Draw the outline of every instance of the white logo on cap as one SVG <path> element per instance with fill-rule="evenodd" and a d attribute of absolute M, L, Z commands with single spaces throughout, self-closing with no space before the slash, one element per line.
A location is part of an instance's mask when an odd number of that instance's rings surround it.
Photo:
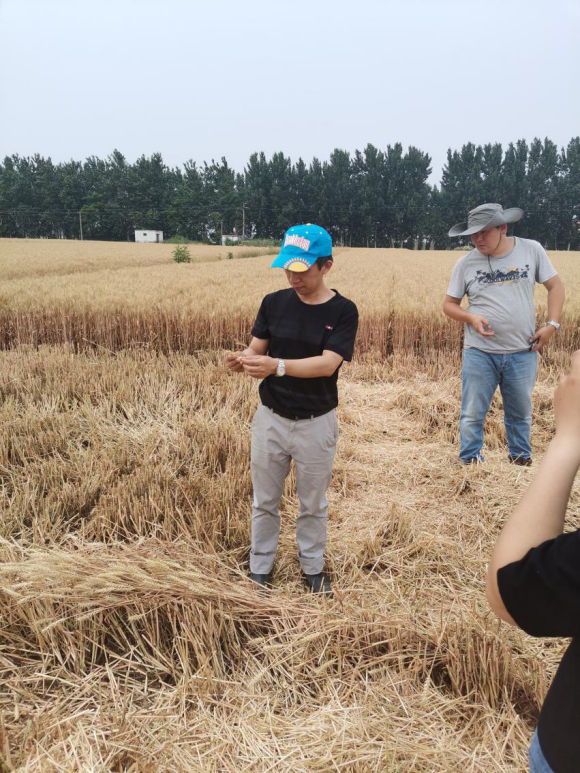
<path fill-rule="evenodd" d="M 310 244 L 310 240 L 306 239 L 305 237 L 301 237 L 296 234 L 287 235 L 284 243 L 284 247 L 289 246 L 295 246 L 307 252 Z"/>

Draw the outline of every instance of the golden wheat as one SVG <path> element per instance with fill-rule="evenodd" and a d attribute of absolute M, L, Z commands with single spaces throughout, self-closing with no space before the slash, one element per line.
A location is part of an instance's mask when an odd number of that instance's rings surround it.
<path fill-rule="evenodd" d="M 5 239 L 0 239 L 0 261 L 3 281 L 21 278 L 57 276 L 80 273 L 88 273 L 125 268 L 132 269 L 142 269 L 149 266 L 172 264 L 175 245 L 167 243 L 153 244 L 139 244 L 135 243 L 37 239 Z M 226 260 L 231 256 L 236 259 L 274 253 L 275 248 L 239 246 L 224 247 L 194 243 L 186 245 L 193 263 Z"/>
<path fill-rule="evenodd" d="M 80 270 L 86 255 L 70 265 L 68 274 L 59 270 L 39 276 L 29 275 L 0 281 L 0 349 L 23 345 L 71 343 L 77 351 L 95 346 L 114 351 L 129 347 L 143 347 L 167 353 L 222 348 L 238 348 L 245 344 L 262 295 L 285 286 L 284 272 L 267 269 L 272 256 L 181 265 L 170 262 L 99 269 Z M 451 268 L 458 252 L 355 249 L 338 249 L 329 283 L 357 302 L 361 316 L 357 345 L 358 354 L 369 352 L 382 356 L 410 351 L 425 357 L 438 350 L 449 356 L 460 348 L 462 327 L 444 318 L 440 308 Z M 556 253 L 552 256 L 567 285 L 566 321 L 553 345 L 566 351 L 580 347 L 580 307 L 575 305 L 580 274 L 577 270 L 577 253 Z M 546 296 L 544 288 L 537 288 L 538 320 L 545 316 Z M 0 240 L 0 267 L 3 251 L 12 249 L 13 240 Z"/>
<path fill-rule="evenodd" d="M 354 250 L 338 254 L 332 285 L 357 298 L 362 317 L 360 354 L 341 372 L 340 439 L 331 489 L 327 562 L 336 592 L 333 602 L 307 595 L 302 587 L 294 537 L 297 506 L 292 473 L 282 499 L 282 530 L 272 592 L 257 594 L 246 578 L 251 492 L 249 465 L 250 423 L 257 400 L 257 382 L 224 371 L 220 347 L 247 341 L 255 297 L 282 284 L 281 272 L 268 272 L 265 257 L 201 265 L 119 269 L 132 282 L 134 295 L 116 296 L 119 271 L 111 271 L 92 302 L 83 295 L 54 296 L 50 276 L 40 278 L 25 303 L 8 301 L 10 282 L 3 283 L 0 328 L 0 510 L 0 769 L 28 771 L 385 771 L 519 771 L 525 769 L 526 747 L 563 643 L 533 640 L 493 619 L 484 596 L 485 563 L 497 533 L 534 470 L 507 465 L 501 403 L 495 400 L 486 425 L 487 463 L 466 469 L 457 463 L 460 332 L 445 321 L 437 308 L 454 255 L 372 254 L 358 257 Z M 376 282 L 377 265 L 397 263 L 396 281 L 420 282 L 429 258 L 440 263 L 432 315 L 413 305 L 382 308 L 372 302 L 386 291 Z M 199 304 L 197 314 L 148 305 L 139 283 L 142 272 L 183 269 L 187 276 L 207 270 L 207 285 L 187 285 Z M 572 331 L 542 357 L 534 399 L 533 455 L 539 458 L 552 433 L 551 390 L 568 361 Z M 212 271 L 216 287 L 235 305 L 210 304 Z M 580 496 L 574 489 L 568 522 L 579 525 Z M 61 344 L 48 346 L 40 341 L 59 332 Z"/>
<path fill-rule="evenodd" d="M 180 313 L 212 316 L 255 312 L 257 305 L 265 293 L 287 286 L 282 270 L 268 270 L 272 259 L 271 248 L 263 248 L 264 256 L 242 259 L 245 248 L 233 247 L 227 250 L 235 256 L 233 260 L 222 260 L 226 248 L 193 245 L 191 251 L 198 262 L 190 264 L 175 264 L 170 257 L 170 245 L 147 245 L 103 243 L 66 242 L 61 240 L 0 240 L 0 303 L 11 308 L 35 308 L 62 304 L 73 308 L 88 305 L 97 309 L 128 308 L 149 310 L 153 307 Z M 412 313 L 422 315 L 439 314 L 452 266 L 462 252 L 418 251 L 390 249 L 338 248 L 335 252 L 335 263 L 328 282 L 356 302 L 364 315 Z M 550 256 L 569 289 L 568 313 L 579 315 L 580 280 L 579 255 L 574 252 L 551 252 Z M 538 288 L 538 302 L 545 307 L 545 290 Z M 30 254 L 26 256 L 25 245 L 33 245 Z"/>

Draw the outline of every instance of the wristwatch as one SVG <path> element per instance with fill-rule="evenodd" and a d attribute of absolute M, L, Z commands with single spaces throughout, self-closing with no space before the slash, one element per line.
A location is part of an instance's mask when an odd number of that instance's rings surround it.
<path fill-rule="evenodd" d="M 553 320 L 548 320 L 545 325 L 549 325 L 553 326 L 557 331 L 560 327 L 560 323 L 557 322 Z"/>
<path fill-rule="evenodd" d="M 285 375 L 286 370 L 285 365 L 285 363 L 283 359 L 279 358 L 278 360 L 278 364 L 276 370 L 276 375 L 277 377 L 281 377 Z"/>

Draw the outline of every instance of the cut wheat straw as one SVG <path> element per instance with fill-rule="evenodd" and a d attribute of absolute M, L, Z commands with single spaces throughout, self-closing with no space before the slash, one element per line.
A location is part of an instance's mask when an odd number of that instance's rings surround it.
<path fill-rule="evenodd" d="M 257 383 L 223 370 L 221 346 L 236 348 L 246 342 L 260 284 L 247 291 L 266 258 L 191 266 L 182 310 L 169 290 L 167 303 L 148 305 L 149 294 L 133 282 L 134 302 L 115 300 L 115 281 L 140 275 L 163 277 L 164 267 L 123 268 L 97 280 L 98 303 L 88 302 L 75 282 L 58 298 L 49 276 L 32 281 L 28 298 L 8 297 L 10 282 L 3 285 L 4 302 L 0 310 L 0 511 L 0 770 L 39 771 L 404 771 L 519 771 L 525 768 L 527 742 L 564 643 L 535 641 L 493 619 L 484 596 L 485 564 L 497 533 L 534 470 L 507 465 L 501 401 L 495 399 L 486 426 L 487 464 L 466 469 L 457 464 L 460 331 L 445 321 L 436 305 L 420 308 L 424 282 L 413 301 L 373 289 L 392 256 L 367 251 L 357 274 L 355 253 L 338 254 L 335 286 L 358 298 L 362 320 L 357 358 L 341 370 L 340 437 L 329 499 L 329 535 L 326 558 L 336 595 L 330 602 L 304 593 L 295 545 L 296 497 L 292 472 L 282 497 L 282 531 L 271 593 L 259 593 L 246 578 L 251 502 L 250 423 L 257 400 Z M 566 363 L 577 333 L 569 327 L 542 359 L 534 399 L 533 448 L 538 459 L 552 435 L 551 391 Z M 426 272 L 428 260 L 440 260 L 439 283 L 456 257 L 425 254 L 412 265 L 397 263 L 393 283 Z M 213 307 L 208 301 L 211 276 L 226 299 Z M 580 498 L 573 490 L 568 524 L 578 526 Z"/>

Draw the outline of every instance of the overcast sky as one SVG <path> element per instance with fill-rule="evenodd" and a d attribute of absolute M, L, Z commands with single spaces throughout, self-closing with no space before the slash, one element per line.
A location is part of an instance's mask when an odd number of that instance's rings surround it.
<path fill-rule="evenodd" d="M 199 163 L 224 156 L 240 172 L 253 151 L 282 151 L 294 160 L 327 159 L 333 149 L 360 150 L 369 142 L 381 148 L 397 142 L 418 147 L 432 156 L 432 182 L 438 181 L 448 148 L 459 149 L 465 142 L 485 143 L 549 137 L 561 146 L 580 133 L 580 0 L 569 0 L 321 0 L 0 0 L 0 159 L 9 154 L 50 156 L 55 162 L 108 156 L 116 147 L 130 160 L 159 151 L 169 166 L 179 166 L 191 158 Z"/>

